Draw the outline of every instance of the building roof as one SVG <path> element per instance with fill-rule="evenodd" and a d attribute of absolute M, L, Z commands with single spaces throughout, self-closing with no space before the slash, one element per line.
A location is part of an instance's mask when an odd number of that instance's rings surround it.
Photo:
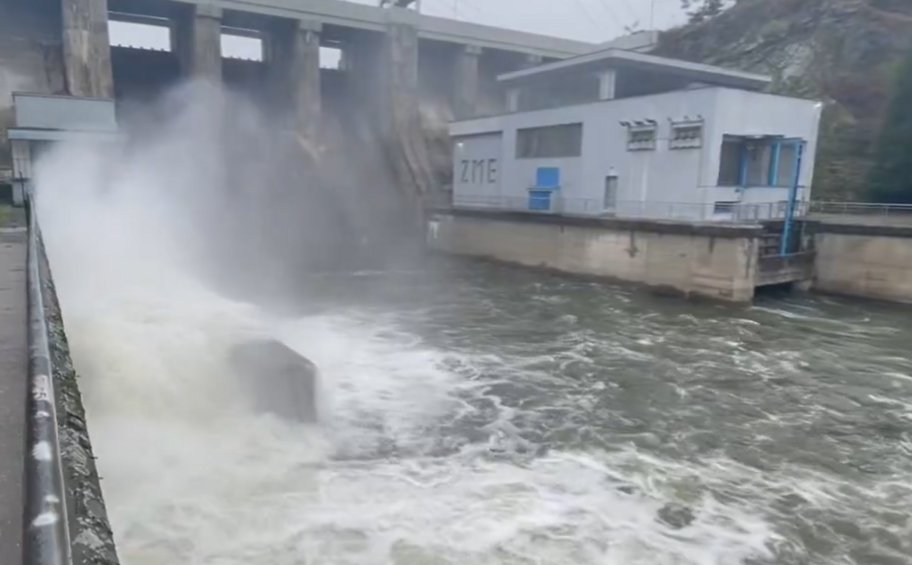
<path fill-rule="evenodd" d="M 668 58 L 616 48 L 611 48 L 500 75 L 497 80 L 506 83 L 521 82 L 569 72 L 594 72 L 612 69 L 628 69 L 675 76 L 695 82 L 752 90 L 761 90 L 772 81 L 768 76 L 732 70 L 714 66 Z"/>

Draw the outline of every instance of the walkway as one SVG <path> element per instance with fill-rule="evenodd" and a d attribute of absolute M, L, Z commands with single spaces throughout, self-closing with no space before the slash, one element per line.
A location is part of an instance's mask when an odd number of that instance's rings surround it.
<path fill-rule="evenodd" d="M 25 406 L 28 356 L 27 349 L 27 289 L 26 276 L 27 238 L 24 212 L 20 209 L 12 209 L 0 204 L 0 562 L 4 565 L 19 565 L 22 561 L 22 530 L 25 433 Z"/>

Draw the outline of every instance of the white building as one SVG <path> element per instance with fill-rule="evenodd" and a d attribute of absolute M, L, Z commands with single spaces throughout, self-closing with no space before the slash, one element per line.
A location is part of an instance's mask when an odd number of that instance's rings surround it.
<path fill-rule="evenodd" d="M 767 219 L 784 217 L 791 197 L 799 213 L 810 194 L 821 108 L 820 103 L 759 92 L 771 82 L 768 77 L 617 49 L 609 49 L 499 76 L 508 90 L 508 114 L 457 121 L 449 125 L 454 141 L 453 205 L 458 208 L 504 209 L 568 214 L 691 220 Z"/>

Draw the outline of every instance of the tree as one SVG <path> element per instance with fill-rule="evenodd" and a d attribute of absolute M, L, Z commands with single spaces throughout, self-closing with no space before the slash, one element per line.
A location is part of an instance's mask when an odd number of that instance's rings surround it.
<path fill-rule="evenodd" d="M 873 200 L 881 202 L 912 203 L 912 51 L 897 71 L 892 98 L 875 152 L 873 166 L 870 180 L 871 184 L 870 196 Z"/>
<path fill-rule="evenodd" d="M 689 16 L 690 23 L 699 23 L 716 16 L 722 12 L 725 7 L 725 0 L 681 0 L 682 6 Z"/>

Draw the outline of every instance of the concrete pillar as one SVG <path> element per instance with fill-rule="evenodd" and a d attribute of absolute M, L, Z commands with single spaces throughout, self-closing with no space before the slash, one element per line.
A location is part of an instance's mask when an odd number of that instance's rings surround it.
<path fill-rule="evenodd" d="M 616 86 L 616 71 L 612 69 L 603 72 L 599 74 L 599 100 L 610 100 L 615 98 Z"/>
<path fill-rule="evenodd" d="M 382 54 L 383 60 L 383 73 L 386 77 L 386 87 L 389 97 L 390 107 L 388 111 L 391 118 L 403 125 L 410 124 L 419 120 L 418 57 L 418 36 L 416 27 L 408 24 L 400 23 L 389 23 L 384 37 Z"/>
<path fill-rule="evenodd" d="M 457 118 L 466 118 L 476 115 L 480 79 L 479 72 L 479 60 L 482 50 L 480 46 L 468 45 L 460 49 L 457 55 L 454 85 L 455 89 L 454 104 L 454 110 Z"/>
<path fill-rule="evenodd" d="M 522 93 L 522 89 L 518 87 L 509 87 L 506 92 L 506 106 L 508 112 L 518 112 L 520 108 Z M 536 66 L 541 65 L 543 61 L 543 56 L 527 54 L 522 56 L 520 64 L 520 69 L 525 69 Z"/>
<path fill-rule="evenodd" d="M 189 77 L 209 80 L 218 84 L 222 81 L 221 29 L 222 9 L 211 5 L 201 4 L 188 7 L 190 12 L 176 20 L 173 30 L 174 39 L 172 43 L 176 46 L 183 74 Z"/>
<path fill-rule="evenodd" d="M 110 98 L 114 97 L 114 89 L 109 40 L 107 0 L 62 0 L 62 29 L 63 49 L 67 88 L 70 95 L 91 97 Z"/>
<path fill-rule="evenodd" d="M 418 75 L 418 51 L 419 45 L 417 27 L 409 23 L 389 22 L 383 42 L 383 74 L 387 76 L 386 85 L 388 106 L 386 110 L 388 118 L 385 128 L 393 144 L 393 162 L 400 182 L 409 183 L 420 209 L 423 196 L 434 190 L 433 174 L 421 123 Z"/>
<path fill-rule="evenodd" d="M 521 91 L 518 87 L 512 87 L 507 92 L 507 110 L 510 112 L 518 112 L 519 108 Z"/>
<path fill-rule="evenodd" d="M 269 34 L 267 41 L 267 62 L 269 66 L 269 81 L 273 99 L 279 108 L 293 117 L 294 128 L 298 132 L 308 136 L 314 135 L 318 129 L 321 119 L 320 34 L 323 25 L 318 22 L 306 20 L 282 20 L 275 24 Z"/>
<path fill-rule="evenodd" d="M 191 71 L 194 77 L 210 79 L 214 82 L 220 82 L 222 78 L 221 31 L 222 9 L 210 5 L 202 4 L 196 6 L 193 22 L 193 29 Z"/>
<path fill-rule="evenodd" d="M 388 18 L 385 33 L 377 34 L 363 33 L 347 44 L 345 57 L 351 79 L 353 97 L 360 109 L 365 109 L 395 172 L 397 185 L 416 206 L 419 218 L 423 196 L 437 188 L 421 119 L 418 77 L 418 52 L 417 13 L 399 8 L 390 8 L 384 11 Z"/>

